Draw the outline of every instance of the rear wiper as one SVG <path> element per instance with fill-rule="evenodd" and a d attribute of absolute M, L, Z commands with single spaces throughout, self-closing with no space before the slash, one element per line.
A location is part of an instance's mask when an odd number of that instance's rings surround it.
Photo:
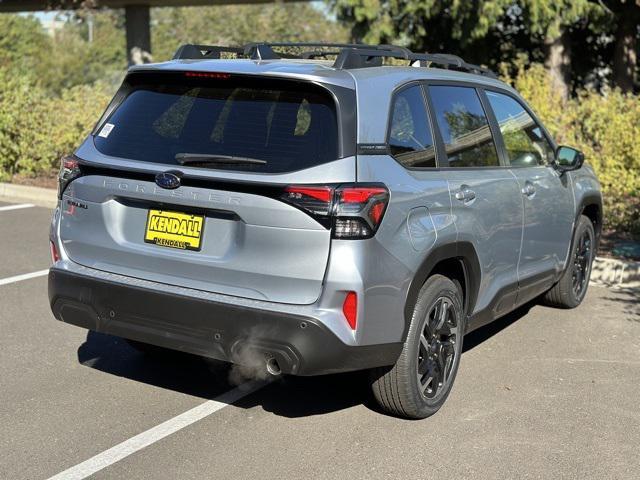
<path fill-rule="evenodd" d="M 227 155 L 213 154 L 185 153 L 179 153 L 175 155 L 175 160 L 182 165 L 185 165 L 193 163 L 210 163 L 215 164 L 238 165 L 246 164 L 259 165 L 267 164 L 267 161 L 253 158 Z"/>

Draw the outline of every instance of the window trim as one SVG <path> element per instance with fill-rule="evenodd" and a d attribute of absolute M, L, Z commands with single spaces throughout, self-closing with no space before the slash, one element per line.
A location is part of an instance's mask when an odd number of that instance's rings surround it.
<path fill-rule="evenodd" d="M 485 91 L 484 89 L 477 89 L 479 95 L 492 132 L 500 166 L 509 167 L 510 163 L 503 136 L 500 130 L 499 123 L 491 106 Z"/>
<path fill-rule="evenodd" d="M 440 165 L 442 158 L 440 148 L 440 143 L 436 135 L 437 128 L 435 128 L 425 89 L 423 80 L 417 79 L 402 84 L 396 87 L 391 93 L 391 99 L 388 110 L 386 131 L 384 144 L 386 147 L 386 154 L 392 158 L 403 168 L 410 171 L 421 171 L 426 170 L 433 171 L 442 168 Z M 404 164 L 391 153 L 391 147 L 389 142 L 391 131 L 391 127 L 393 120 L 393 113 L 397 96 L 402 92 L 413 87 L 418 87 L 422 97 L 425 114 L 427 118 L 428 124 L 431 131 L 432 140 L 434 144 L 435 160 L 435 167 L 409 167 Z"/>

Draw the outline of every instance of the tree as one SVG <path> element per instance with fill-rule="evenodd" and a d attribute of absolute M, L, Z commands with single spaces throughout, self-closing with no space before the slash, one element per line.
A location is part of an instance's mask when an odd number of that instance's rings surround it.
<path fill-rule="evenodd" d="M 56 30 L 50 40 L 50 50 L 41 63 L 41 73 L 40 84 L 53 93 L 60 93 L 63 89 L 82 84 L 90 84 L 97 81 L 104 81 L 114 84 L 118 83 L 127 65 L 125 53 L 125 41 L 123 32 L 124 22 L 122 10 L 91 10 L 81 9 L 58 15 L 63 22 L 62 28 Z"/>
<path fill-rule="evenodd" d="M 253 41 L 320 41 L 335 42 L 346 41 L 348 35 L 346 29 L 328 18 L 325 13 L 306 3 L 278 3 L 255 5 L 235 5 L 203 7 L 164 8 L 152 9 L 152 43 L 154 47 L 153 56 L 155 61 L 169 60 L 180 45 L 186 43 L 232 45 L 239 45 Z"/>
<path fill-rule="evenodd" d="M 0 61 L 0 71 L 9 72 L 29 78 L 37 77 L 36 70 L 41 59 L 48 54 L 50 45 L 49 40 L 40 23 L 35 17 L 27 16 L 1 14 L 0 19 Z"/>
<path fill-rule="evenodd" d="M 640 33 L 640 0 L 597 0 L 613 15 L 614 25 L 613 34 L 615 38 L 614 43 L 613 66 L 613 83 L 624 92 L 633 92 L 637 67 L 638 45 Z"/>
<path fill-rule="evenodd" d="M 570 91 L 571 59 L 572 47 L 570 33 L 570 27 L 599 7 L 586 0 L 522 0 L 523 21 L 533 35 L 537 35 L 542 40 L 545 51 L 545 65 L 551 74 L 553 87 L 558 91 L 563 99 L 567 99 Z"/>
<path fill-rule="evenodd" d="M 502 62 L 512 63 L 520 56 L 528 57 L 530 61 L 544 61 L 553 76 L 555 88 L 566 98 L 570 90 L 571 56 L 571 26 L 597 15 L 603 8 L 587 0 L 477 0 L 466 2 L 455 0 L 328 0 L 339 20 L 352 26 L 353 39 L 376 43 L 397 43 L 420 51 L 445 52 L 463 56 L 466 60 L 495 67 Z"/>
<path fill-rule="evenodd" d="M 454 0 L 329 0 L 330 5 L 340 21 L 351 26 L 351 35 L 353 40 L 368 43 L 394 43 L 420 51 L 442 52 L 460 54 L 466 51 L 470 53 L 477 50 L 471 47 L 479 40 L 483 39 L 492 27 L 503 15 L 510 2 L 506 0 L 481 1 L 462 2 Z"/>

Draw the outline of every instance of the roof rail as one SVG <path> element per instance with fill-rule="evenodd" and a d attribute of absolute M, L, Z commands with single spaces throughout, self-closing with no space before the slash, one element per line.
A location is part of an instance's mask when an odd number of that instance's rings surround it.
<path fill-rule="evenodd" d="M 173 59 L 219 59 L 223 53 L 236 56 L 236 58 L 247 58 L 255 60 L 262 60 L 286 58 L 309 59 L 320 57 L 337 56 L 333 66 L 337 69 L 352 69 L 382 66 L 384 58 L 394 58 L 400 60 L 407 60 L 410 65 L 418 67 L 428 67 L 437 66 L 441 68 L 467 72 L 493 78 L 497 78 L 496 74 L 487 68 L 465 62 L 462 58 L 454 55 L 441 53 L 415 53 L 404 47 L 392 45 L 379 45 L 332 43 L 295 42 L 252 42 L 240 47 L 209 46 L 189 44 L 181 46 L 174 55 Z M 278 48 L 298 49 L 302 51 L 294 53 L 275 52 L 273 47 Z"/>
<path fill-rule="evenodd" d="M 411 58 L 412 64 L 418 62 L 417 66 L 429 67 L 432 65 L 437 65 L 446 69 L 450 69 L 468 72 L 480 75 L 484 75 L 493 78 L 498 78 L 494 72 L 487 68 L 478 65 L 467 63 L 460 57 L 455 55 L 439 53 L 435 53 L 433 54 L 413 54 Z"/>

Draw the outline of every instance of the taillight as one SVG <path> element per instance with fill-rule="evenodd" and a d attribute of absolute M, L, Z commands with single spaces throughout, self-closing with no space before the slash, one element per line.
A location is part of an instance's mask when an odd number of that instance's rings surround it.
<path fill-rule="evenodd" d="M 343 305 L 343 314 L 347 322 L 352 330 L 355 330 L 357 325 L 357 295 L 354 291 L 349 291 L 346 296 Z"/>
<path fill-rule="evenodd" d="M 81 175 L 80 165 L 76 156 L 66 156 L 61 159 L 61 166 L 58 179 L 59 180 L 58 197 L 61 198 L 66 188 L 70 182 Z"/>
<path fill-rule="evenodd" d="M 314 186 L 292 185 L 286 187 L 282 198 L 291 203 L 316 216 L 328 218 L 330 216 L 334 192 L 334 188 L 329 186 Z"/>
<path fill-rule="evenodd" d="M 389 193 L 386 187 L 379 185 L 344 184 L 339 186 L 321 185 L 290 185 L 285 188 L 281 198 L 310 214 L 323 225 L 333 228 L 333 237 L 341 239 L 364 239 L 372 237 L 376 232 L 383 218 L 389 199 Z"/>
<path fill-rule="evenodd" d="M 56 264 L 55 263 L 60 260 L 60 256 L 56 246 L 54 242 L 50 241 L 50 250 L 52 263 Z"/>
<path fill-rule="evenodd" d="M 342 186 L 336 190 L 336 200 L 334 230 L 333 234 L 335 238 L 348 239 L 359 239 L 372 237 L 376 232 L 383 218 L 389 199 L 389 191 L 383 186 Z"/>

